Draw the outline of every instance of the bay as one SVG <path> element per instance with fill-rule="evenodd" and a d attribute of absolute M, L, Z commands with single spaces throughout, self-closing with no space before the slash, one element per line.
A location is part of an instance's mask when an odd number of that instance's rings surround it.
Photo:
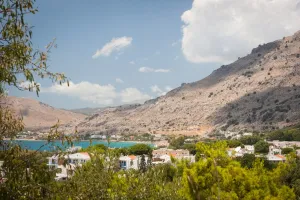
<path fill-rule="evenodd" d="M 48 144 L 47 145 L 47 141 L 41 140 L 15 140 L 14 142 L 20 145 L 22 148 L 30 150 L 47 151 L 53 151 L 61 149 L 64 150 L 70 147 L 72 147 L 65 142 L 64 144 L 60 141 L 55 141 Z M 75 142 L 74 141 L 73 146 L 81 146 L 82 148 L 86 148 L 91 145 L 99 144 L 103 144 L 111 148 L 120 148 L 129 147 L 134 145 L 138 143 L 136 142 L 125 142 L 127 141 L 121 142 L 110 142 L 109 145 L 107 141 L 99 140 L 93 140 L 91 144 L 90 141 L 83 141 Z M 152 147 L 154 146 L 151 144 L 147 144 Z"/>

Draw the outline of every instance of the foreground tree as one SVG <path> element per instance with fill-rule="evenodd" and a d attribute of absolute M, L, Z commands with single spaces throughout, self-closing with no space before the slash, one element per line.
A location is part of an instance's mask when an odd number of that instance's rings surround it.
<path fill-rule="evenodd" d="M 197 149 L 203 157 L 191 167 L 184 170 L 183 181 L 184 186 L 181 193 L 188 199 L 256 199 L 287 199 L 295 199 L 295 195 L 290 187 L 280 184 L 277 180 L 278 176 L 270 171 L 267 171 L 264 167 L 262 162 L 258 161 L 254 163 L 254 167 L 249 170 L 240 166 L 240 164 L 236 161 L 231 160 L 226 153 L 226 148 L 227 146 L 225 142 L 219 142 L 212 144 L 205 144 L 201 143 L 197 144 Z"/>
<path fill-rule="evenodd" d="M 57 73 L 53 73 L 48 70 L 47 62 L 51 48 L 55 46 L 53 41 L 48 45 L 44 51 L 34 49 L 31 42 L 32 34 L 31 26 L 25 21 L 26 15 L 34 14 L 38 11 L 34 6 L 34 0 L 0 0 L 0 22 L 1 26 L 0 37 L 0 145 L 3 149 L 3 155 L 2 159 L 4 163 L 1 169 L 0 178 L 1 182 L 0 187 L 0 199 L 43 199 L 47 197 L 51 194 L 51 186 L 53 182 L 53 173 L 48 172 L 45 160 L 40 162 L 36 159 L 39 154 L 38 152 L 28 152 L 20 148 L 17 144 L 12 141 L 16 135 L 24 128 L 21 118 L 16 118 L 16 116 L 5 104 L 5 90 L 7 86 L 12 86 L 22 90 L 34 91 L 38 94 L 40 89 L 38 84 L 35 80 L 36 77 L 47 78 L 55 82 L 62 83 L 67 80 L 64 74 Z M 59 138 L 56 127 L 53 127 L 54 134 L 49 138 Z M 5 138 L 11 140 L 4 141 Z"/>

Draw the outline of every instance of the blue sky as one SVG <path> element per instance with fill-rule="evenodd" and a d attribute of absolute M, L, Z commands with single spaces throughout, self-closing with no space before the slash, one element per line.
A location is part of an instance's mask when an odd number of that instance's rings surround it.
<path fill-rule="evenodd" d="M 54 107 L 70 109 L 72 108 L 109 106 L 135 102 L 139 102 L 162 95 L 172 88 L 178 87 L 182 83 L 200 80 L 224 63 L 228 63 L 245 54 L 260 43 L 271 41 L 292 33 L 299 29 L 299 2 L 295 0 L 288 0 L 284 2 L 275 0 L 270 4 L 268 0 L 261 0 L 259 7 L 250 0 L 245 0 L 249 3 L 246 9 L 239 0 L 233 0 L 231 6 L 224 0 L 219 1 L 197 0 L 169 0 L 162 1 L 118 0 L 101 1 L 97 0 L 82 1 L 76 0 L 65 0 L 37 1 L 39 12 L 27 20 L 34 26 L 33 33 L 33 42 L 36 47 L 42 48 L 55 37 L 58 48 L 52 50 L 49 63 L 51 72 L 64 72 L 70 79 L 72 83 L 70 88 L 57 86 L 46 80 L 38 80 L 42 88 L 39 98 L 33 93 L 23 92 L 10 88 L 9 95 L 35 98 Z M 261 17 L 275 21 L 280 25 L 268 26 L 259 20 Z M 99 56 L 93 57 L 99 49 Z"/>

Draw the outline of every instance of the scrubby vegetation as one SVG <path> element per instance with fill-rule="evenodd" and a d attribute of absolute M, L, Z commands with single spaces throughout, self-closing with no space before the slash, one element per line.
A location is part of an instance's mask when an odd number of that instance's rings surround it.
<path fill-rule="evenodd" d="M 267 139 L 272 140 L 289 141 L 300 141 L 300 127 L 298 124 L 298 126 L 286 128 L 284 129 L 274 131 L 267 134 Z"/>
<path fill-rule="evenodd" d="M 76 170 L 75 175 L 71 178 L 63 182 L 54 181 L 54 172 L 48 170 L 43 159 L 35 154 L 30 154 L 30 159 L 25 158 L 29 156 L 16 146 L 11 148 L 9 152 L 19 151 L 19 156 L 12 158 L 12 154 L 5 154 L 4 161 L 7 163 L 2 167 L 7 179 L 4 183 L 0 185 L 0 191 L 1 199 L 219 199 L 287 199 L 296 199 L 296 195 L 299 196 L 299 173 L 300 163 L 292 154 L 286 163 L 281 163 L 272 169 L 267 165 L 263 159 L 256 159 L 251 155 L 243 157 L 242 160 L 235 160 L 229 157 L 226 152 L 227 142 L 214 142 L 209 144 L 202 143 L 198 143 L 195 150 L 199 156 L 199 160 L 193 164 L 183 161 L 178 161 L 174 160 L 172 164 L 163 164 L 154 166 L 148 165 L 145 171 L 133 170 L 125 171 L 120 169 L 118 165 L 118 157 L 114 154 L 114 150 L 108 149 L 101 153 L 95 153 L 91 156 L 92 160 Z M 30 174 L 26 169 L 30 164 Z M 108 156 L 110 159 L 103 159 Z M 24 164 L 24 160 L 29 161 Z"/>

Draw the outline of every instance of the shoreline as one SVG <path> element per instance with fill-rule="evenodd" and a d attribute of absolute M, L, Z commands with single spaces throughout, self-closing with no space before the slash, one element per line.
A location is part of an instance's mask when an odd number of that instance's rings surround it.
<path fill-rule="evenodd" d="M 143 143 L 146 144 L 154 144 L 150 142 L 152 141 L 131 141 L 133 140 L 127 141 L 122 141 L 112 140 L 109 142 L 120 142 L 124 143 L 125 142 L 143 144 Z M 47 140 L 43 140 L 31 139 L 24 139 L 26 138 L 22 139 L 18 138 L 18 139 L 11 140 L 14 141 L 14 140 L 17 141 L 46 141 L 47 143 Z M 73 141 L 76 142 L 91 142 L 89 141 L 93 142 L 95 141 L 97 142 L 101 141 L 102 142 L 106 142 L 107 144 L 107 140 L 80 140 L 78 141 Z M 3 139 L 5 140 L 9 140 L 11 139 L 5 138 Z M 60 140 L 54 140 L 57 141 L 62 141 Z"/>

